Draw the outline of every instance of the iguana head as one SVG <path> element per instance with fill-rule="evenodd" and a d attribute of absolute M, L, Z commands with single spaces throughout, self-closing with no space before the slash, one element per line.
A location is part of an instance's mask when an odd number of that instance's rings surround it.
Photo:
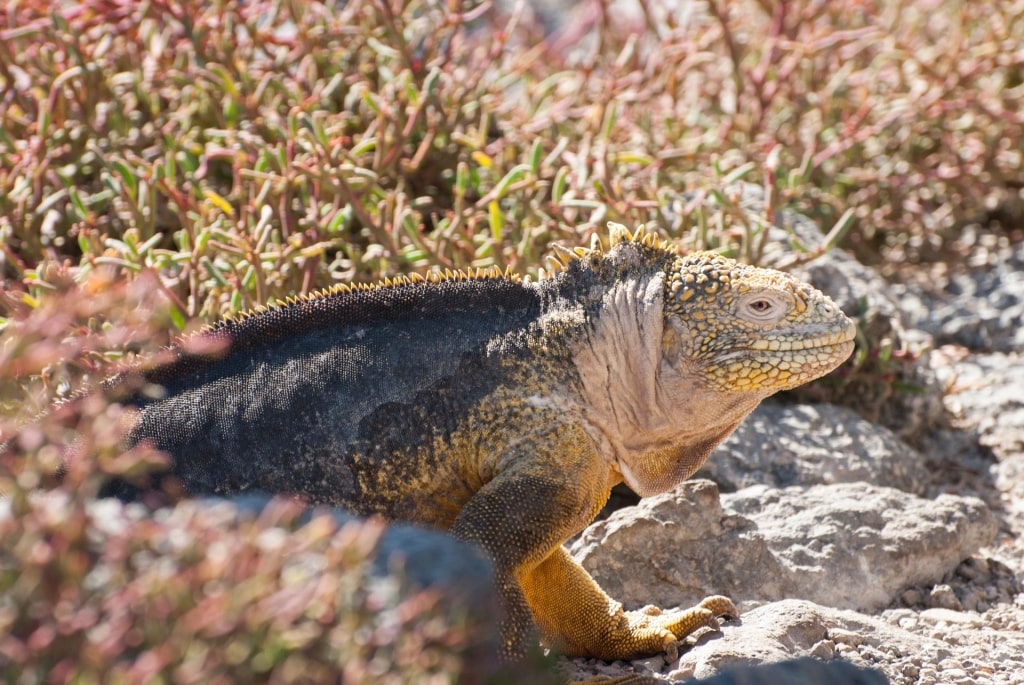
<path fill-rule="evenodd" d="M 854 347 L 855 325 L 826 295 L 786 273 L 747 265 L 709 252 L 681 255 L 676 248 L 639 229 L 634 233 L 612 224 L 610 242 L 577 253 L 581 272 L 591 272 L 605 285 L 592 308 L 591 325 L 584 341 L 575 347 L 574 357 L 595 437 L 607 443 L 616 460 L 614 466 L 637 493 L 645 496 L 669 489 L 698 469 L 713 450 L 767 396 L 823 376 L 848 358 Z"/>
<path fill-rule="evenodd" d="M 848 358 L 854 347 L 855 325 L 828 296 L 788 274 L 773 270 L 749 266 L 713 253 L 701 252 L 678 258 L 666 273 L 664 350 L 667 356 L 685 359 L 693 369 L 698 370 L 709 387 L 722 392 L 778 391 L 793 388 L 828 373 Z"/>

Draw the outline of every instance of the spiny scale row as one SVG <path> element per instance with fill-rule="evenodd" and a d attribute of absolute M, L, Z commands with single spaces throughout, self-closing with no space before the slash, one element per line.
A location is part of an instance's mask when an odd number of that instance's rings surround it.
<path fill-rule="evenodd" d="M 289 297 L 278 304 L 292 304 L 315 299 L 333 294 L 360 291 L 371 291 L 379 289 L 423 283 L 440 283 L 448 281 L 461 281 L 503 279 L 519 281 L 521 277 L 508 266 L 503 272 L 498 266 L 483 268 L 470 268 L 466 270 L 445 269 L 444 271 L 430 271 L 425 276 L 417 273 L 387 277 L 380 281 L 369 283 L 337 284 L 313 293 Z"/>
<path fill-rule="evenodd" d="M 471 268 L 464 270 L 431 271 L 424 275 L 416 273 L 390 277 L 371 283 L 337 284 L 312 293 L 291 296 L 266 305 L 258 305 L 251 309 L 227 317 L 220 323 L 204 327 L 201 332 L 208 332 L 224 323 L 242 321 L 268 311 L 312 301 L 338 294 L 373 291 L 381 289 L 425 283 L 437 284 L 450 281 L 505 279 L 518 283 L 524 279 L 509 266 L 503 271 L 497 266 L 483 268 Z M 567 248 L 558 244 L 553 244 L 554 255 L 548 257 L 550 268 L 547 273 L 541 268 L 538 275 L 542 280 L 564 269 L 573 261 L 590 256 L 597 256 L 608 251 L 617 244 L 624 242 L 635 242 L 650 248 L 674 251 L 677 249 L 672 243 L 648 232 L 642 223 L 632 232 L 622 224 L 608 222 L 608 238 L 595 234 L 592 238 L 590 247 Z"/>
<path fill-rule="evenodd" d="M 563 270 L 572 262 L 591 256 L 598 256 L 609 251 L 614 246 L 623 242 L 634 242 L 653 249 L 677 252 L 676 246 L 669 241 L 663 240 L 653 233 L 648 232 L 644 224 L 639 225 L 634 232 L 630 232 L 624 225 L 613 222 L 608 222 L 609 233 L 607 241 L 603 236 L 593 234 L 589 248 L 580 247 L 570 248 L 557 244 L 552 245 L 553 254 L 546 257 L 548 272 L 541 268 L 540 275 L 542 279 Z"/>
<path fill-rule="evenodd" d="M 266 305 L 258 305 L 251 309 L 227 317 L 224 321 L 241 321 L 268 311 L 312 301 L 338 294 L 357 292 L 365 292 L 423 283 L 437 284 L 449 281 L 460 281 L 506 279 L 516 282 L 521 282 L 521 276 L 508 267 L 503 271 L 497 266 L 483 268 L 470 268 L 466 270 L 445 269 L 444 271 L 432 271 L 424 275 L 416 273 L 385 278 L 380 281 L 369 283 L 341 283 L 310 293 L 306 293 L 287 297 Z"/>

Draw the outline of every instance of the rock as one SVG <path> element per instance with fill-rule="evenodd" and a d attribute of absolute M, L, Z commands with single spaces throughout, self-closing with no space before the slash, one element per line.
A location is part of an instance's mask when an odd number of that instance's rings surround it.
<path fill-rule="evenodd" d="M 194 682 L 211 663 L 212 680 L 329 682 L 344 674 L 345 681 L 421 682 L 458 679 L 459 683 L 558 682 L 537 647 L 525 661 L 505 665 L 499 657 L 501 613 L 488 559 L 474 546 L 440 533 L 403 525 L 388 525 L 319 507 L 312 515 L 294 501 L 258 496 L 188 500 L 157 510 L 111 498 L 92 500 L 60 488 L 0 498 L 0 557 L 19 559 L 16 574 L 8 573 L 0 599 L 5 611 L 0 637 L 5 673 L 27 674 L 21 682 L 51 666 L 96 682 L 117 681 L 134 672 L 136 681 L 152 681 L 157 668 Z M 95 657 L 83 666 L 67 661 L 82 650 L 66 648 L 79 643 Z M 267 669 L 253 668 L 249 660 L 262 653 L 273 655 Z M 233 669 L 233 655 L 248 660 Z M 10 555 L 22 548 L 35 552 Z"/>
<path fill-rule="evenodd" d="M 399 599 L 407 601 L 416 593 L 423 591 L 440 593 L 446 619 L 453 625 L 465 626 L 474 639 L 464 654 L 465 670 L 459 674 L 459 682 L 514 682 L 525 681 L 553 685 L 561 680 L 547 669 L 549 665 L 538 648 L 521 663 L 503 664 L 498 656 L 500 641 L 499 627 L 501 610 L 493 580 L 491 563 L 476 546 L 440 532 L 408 524 L 389 522 L 376 546 L 370 572 L 373 580 L 398 583 Z M 261 512 L 272 499 L 269 495 L 248 493 L 227 499 L 211 498 L 179 503 L 178 507 L 228 504 L 242 517 Z M 306 512 L 302 519 L 307 520 L 318 514 L 327 513 L 340 526 L 366 524 L 365 519 L 340 509 L 317 507 Z"/>
<path fill-rule="evenodd" d="M 932 358 L 938 375 L 949 388 L 946 404 L 961 431 L 957 437 L 968 437 L 974 445 L 960 446 L 948 439 L 931 452 L 941 456 L 950 480 L 967 478 L 960 491 L 967 485 L 989 500 L 993 506 L 1003 511 L 1006 549 L 1015 549 L 1024 520 L 1024 391 L 1024 354 L 1018 352 L 966 353 L 963 349 L 947 346 L 936 351 Z"/>
<path fill-rule="evenodd" d="M 818 605 L 807 601 L 790 599 L 771 603 L 745 613 L 739 621 L 723 624 L 721 633 L 707 632 L 698 639 L 695 646 L 683 655 L 668 676 L 672 679 L 711 677 L 738 666 L 810 655 L 825 640 L 831 641 L 844 659 L 859 667 L 880 669 L 892 683 L 912 683 L 922 664 L 930 664 L 938 675 L 954 675 L 966 665 L 950 658 L 949 646 L 942 640 L 918 635 L 882 620 L 847 610 L 839 610 Z M 883 677 L 870 671 L 852 670 L 848 664 L 844 675 L 856 680 L 839 679 L 838 674 L 844 672 L 831 664 L 837 677 L 832 680 L 807 679 L 807 683 L 864 683 L 887 682 Z M 973 666 L 1000 666 L 994 657 L 985 664 L 975 662 Z"/>
<path fill-rule="evenodd" d="M 672 492 L 642 500 L 638 505 L 615 511 L 606 520 L 590 525 L 569 549 L 604 590 L 631 609 L 651 603 L 664 607 L 695 603 L 712 594 L 729 594 L 749 584 L 751 577 L 777 578 L 783 571 L 752 520 L 724 514 L 716 485 L 709 481 L 695 480 L 684 484 Z M 754 594 L 739 599 L 759 598 Z"/>
<path fill-rule="evenodd" d="M 969 555 L 993 539 L 997 525 L 988 507 L 979 499 L 945 495 L 930 500 L 909 495 L 895 489 L 856 483 L 775 490 L 760 485 L 722 497 L 724 511 L 753 519 L 774 555 L 787 570 L 793 587 L 785 596 L 805 598 L 828 606 L 856 609 L 877 609 L 888 605 L 905 586 L 939 581 Z"/>
<path fill-rule="evenodd" d="M 638 506 L 622 509 L 587 529 L 571 547 L 571 552 L 608 593 L 630 608 L 651 604 L 667 607 L 695 604 L 707 595 L 724 594 L 739 602 L 766 601 L 795 597 L 843 608 L 876 609 L 886 606 L 908 585 L 935 583 L 994 535 L 995 521 L 981 500 L 945 495 L 930 501 L 890 488 L 854 483 L 775 489 L 758 485 L 719 498 L 717 486 L 707 481 L 691 481 L 669 493 L 643 500 Z"/>
<path fill-rule="evenodd" d="M 729 439 L 719 447 L 697 476 L 714 480 L 723 491 L 730 492 L 752 485 L 761 484 L 779 487 L 853 482 L 860 481 L 897 488 L 922 495 L 930 478 L 924 457 L 885 428 L 867 422 L 850 409 L 829 404 L 795 405 L 765 402 L 746 419 Z"/>
<path fill-rule="evenodd" d="M 816 658 L 804 658 L 772 664 L 728 669 L 720 675 L 709 678 L 692 681 L 693 685 L 887 685 L 888 681 L 879 671 L 862 669 L 841 661 L 826 663 Z"/>
<path fill-rule="evenodd" d="M 1020 519 L 1024 519 L 1024 452 L 1003 457 L 995 468 L 995 486 L 1004 493 L 1008 506 Z"/>
<path fill-rule="evenodd" d="M 493 623 L 500 612 L 496 592 L 493 585 L 491 564 L 479 549 L 442 533 L 407 524 L 389 524 L 376 546 L 371 572 L 374 576 L 381 578 L 400 574 L 409 593 L 425 589 L 437 590 L 450 595 L 449 601 L 465 604 L 482 623 Z M 269 494 L 247 493 L 229 498 L 208 498 L 181 501 L 175 508 L 203 507 L 227 505 L 229 518 L 254 516 L 260 513 L 273 499 Z M 307 511 L 301 520 L 308 520 L 318 513 L 328 513 L 338 526 L 364 523 L 364 519 L 342 510 L 318 507 Z"/>
<path fill-rule="evenodd" d="M 936 608 L 951 610 L 958 612 L 963 610 L 963 606 L 951 587 L 946 584 L 935 585 L 929 594 L 928 601 L 929 606 Z"/>
<path fill-rule="evenodd" d="M 866 644 L 880 644 L 879 639 L 885 639 L 901 630 L 883 622 L 848 611 L 834 610 L 805 601 L 791 599 L 768 604 L 743 614 L 739 621 L 723 624 L 721 634 L 708 632 L 698 639 L 695 646 L 682 655 L 673 670 L 669 672 L 669 678 L 708 678 L 738 666 L 776 662 L 809 655 L 825 640 L 856 648 Z M 865 623 L 875 624 L 875 636 L 862 638 L 857 631 L 863 628 Z M 918 648 L 923 641 L 908 634 L 903 640 Z M 885 636 L 877 635 L 880 630 Z"/>
<path fill-rule="evenodd" d="M 919 610 L 929 607 L 938 607 L 963 612 L 984 613 L 994 606 L 1013 604 L 1015 598 L 1024 592 L 1024 580 L 1018 578 L 1011 568 L 996 559 L 974 556 L 965 560 L 952 572 L 945 576 L 940 584 L 906 588 L 900 595 L 897 605 Z"/>
<path fill-rule="evenodd" d="M 980 443 L 992 449 L 998 458 L 1007 458 L 1024 453 L 1024 360 L 1024 356 L 1017 353 L 989 353 L 972 355 L 957 359 L 950 358 L 938 371 L 940 379 L 950 387 L 946 401 L 951 412 L 962 419 L 966 427 L 977 431 Z"/>
<path fill-rule="evenodd" d="M 498 656 L 500 641 L 498 627 L 501 611 L 492 578 L 491 562 L 475 546 L 442 533 L 402 524 L 388 524 L 372 549 L 372 559 L 367 569 L 366 592 L 380 592 L 381 611 L 415 610 L 414 596 L 424 591 L 439 595 L 439 619 L 446 628 L 457 628 L 472 636 L 459 656 L 464 660 L 459 682 L 491 682 L 492 678 L 529 677 L 540 678 L 542 682 L 557 682 L 538 670 L 539 651 L 523 664 L 502 665 Z M 138 504 L 125 504 L 115 499 L 104 499 L 90 503 L 96 520 L 104 522 L 99 534 L 126 526 L 138 512 L 153 518 L 170 531 L 169 538 L 180 534 L 179 523 L 197 517 L 213 517 L 222 531 L 240 522 L 254 520 L 260 525 L 267 521 L 264 533 L 275 550 L 281 545 L 279 539 L 289 535 L 289 527 L 274 525 L 272 507 L 282 504 L 268 495 L 248 493 L 231 498 L 212 497 L 179 502 L 174 507 L 157 510 L 151 514 Z M 300 527 L 319 515 L 328 514 L 338 526 L 336 536 L 350 535 L 352 526 L 377 525 L 341 510 L 317 507 L 300 516 L 292 526 Z"/>
<path fill-rule="evenodd" d="M 956 344 L 977 351 L 1024 351 L 1024 257 L 1024 244 L 1010 245 L 1001 243 L 1002 239 L 994 235 L 983 235 L 972 249 L 969 258 L 969 270 L 950 275 L 942 287 L 934 288 L 934 282 L 893 284 L 890 289 L 899 299 L 911 325 L 926 331 L 934 337 L 937 344 Z"/>

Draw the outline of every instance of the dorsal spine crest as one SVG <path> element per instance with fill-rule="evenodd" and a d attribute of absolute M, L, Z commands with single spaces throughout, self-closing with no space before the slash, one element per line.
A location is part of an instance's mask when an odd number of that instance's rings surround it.
<path fill-rule="evenodd" d="M 503 270 L 497 266 L 460 269 L 431 270 L 424 274 L 397 275 L 385 277 L 377 282 L 338 283 L 311 293 L 293 295 L 231 315 L 214 324 L 204 326 L 198 333 L 208 334 L 227 324 L 244 321 L 252 317 L 271 311 L 315 302 L 320 299 L 357 292 L 368 292 L 414 285 L 438 285 L 447 281 L 462 282 L 467 281 L 504 279 L 516 283 L 522 283 L 524 279 L 509 266 Z M 612 249 L 621 243 L 627 242 L 677 255 L 679 250 L 671 242 L 661 239 L 642 224 L 632 231 L 622 224 L 608 221 L 608 232 L 603 235 L 594 233 L 589 248 L 579 247 L 570 248 L 559 244 L 552 244 L 552 252 L 545 260 L 546 267 L 538 270 L 538 280 L 546 280 L 565 270 L 575 262 L 586 261 L 597 262 Z"/>

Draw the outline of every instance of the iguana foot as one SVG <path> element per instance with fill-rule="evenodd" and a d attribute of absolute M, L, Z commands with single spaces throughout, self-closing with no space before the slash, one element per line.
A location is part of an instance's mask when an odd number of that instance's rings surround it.
<path fill-rule="evenodd" d="M 622 613 L 627 624 L 618 637 L 623 642 L 621 646 L 625 655 L 618 658 L 629 658 L 633 656 L 644 656 L 665 651 L 670 661 L 678 658 L 679 641 L 701 628 L 720 629 L 719 617 L 738 618 L 739 614 L 733 602 L 724 596 L 709 596 L 697 605 L 688 609 L 664 610 L 654 606 L 647 606 L 640 609 Z"/>

